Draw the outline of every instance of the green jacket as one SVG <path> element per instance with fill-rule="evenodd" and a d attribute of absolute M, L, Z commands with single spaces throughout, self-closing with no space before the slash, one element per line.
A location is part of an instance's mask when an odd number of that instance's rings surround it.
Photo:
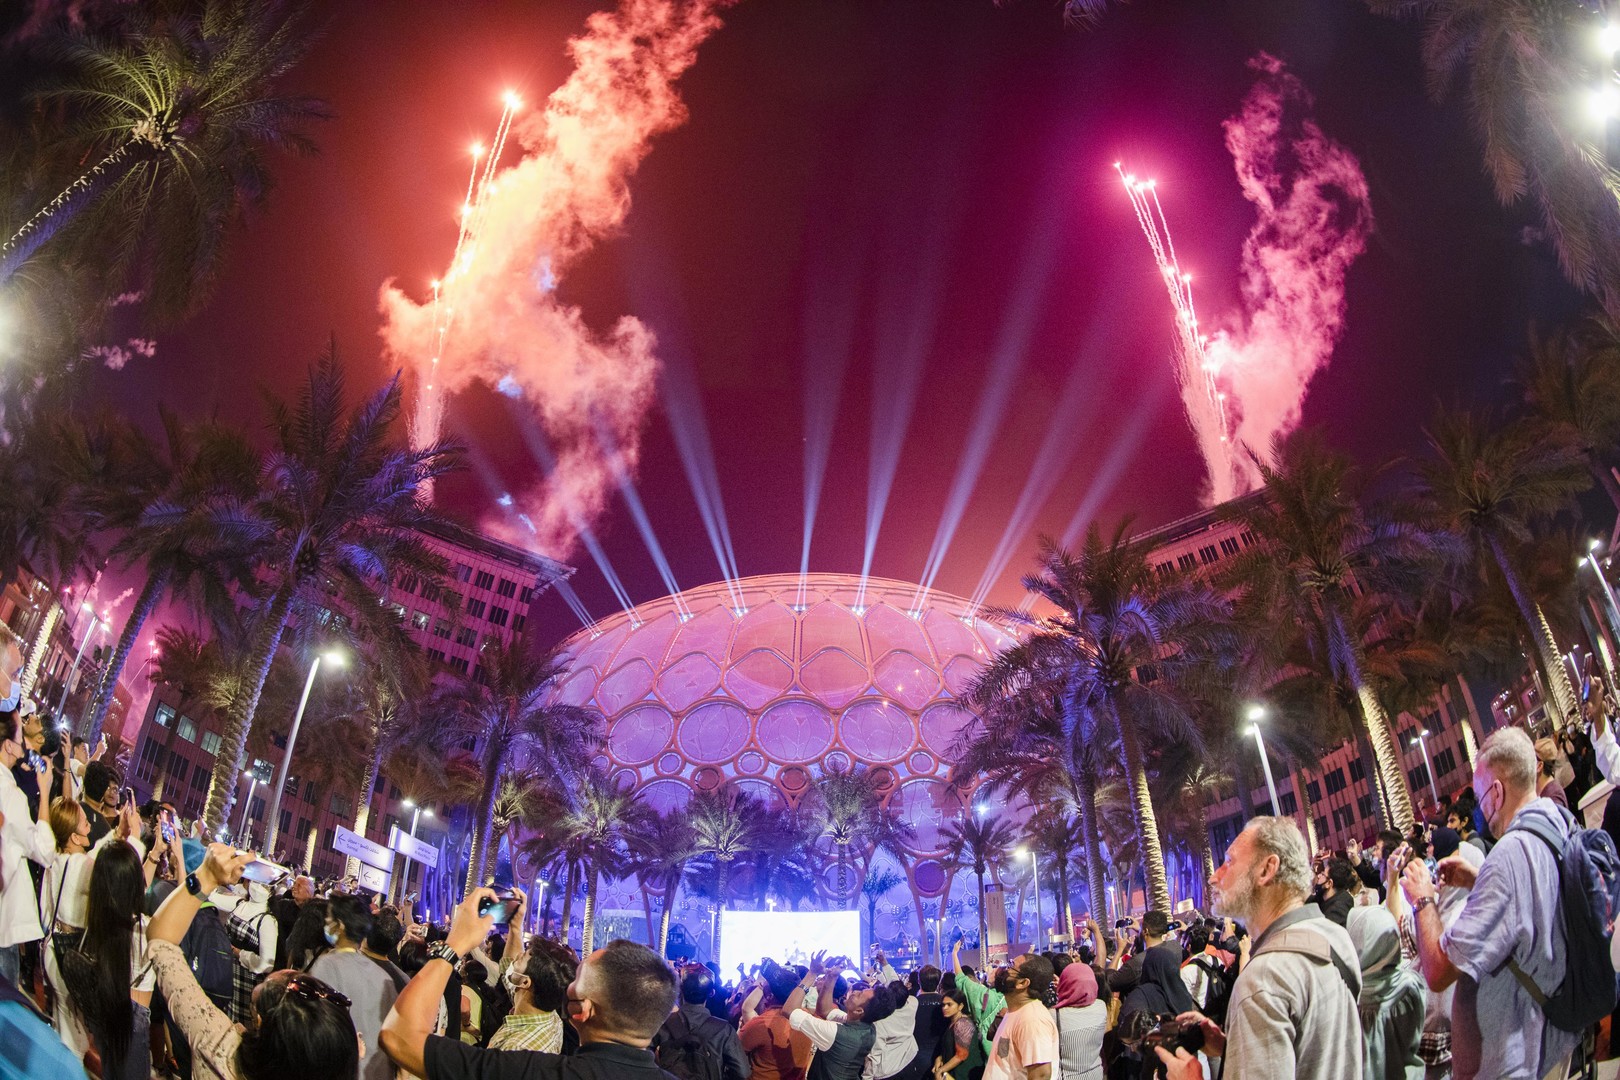
<path fill-rule="evenodd" d="M 981 1050 L 987 1057 L 990 1051 L 990 1031 L 1005 1005 L 1005 998 L 1000 992 L 985 986 L 976 979 L 969 979 L 958 976 L 956 984 L 967 999 L 981 1040 Z"/>

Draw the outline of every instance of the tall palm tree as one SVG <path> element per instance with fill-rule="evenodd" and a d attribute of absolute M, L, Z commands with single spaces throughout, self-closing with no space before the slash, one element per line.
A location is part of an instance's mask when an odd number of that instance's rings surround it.
<path fill-rule="evenodd" d="M 197 308 L 218 271 L 224 241 L 247 208 L 263 201 L 271 186 L 265 148 L 312 154 L 315 145 L 302 128 L 330 114 L 319 100 L 286 94 L 284 81 L 307 53 L 313 38 L 297 7 L 261 0 L 207 0 L 201 5 L 166 5 L 129 18 L 130 32 L 117 41 L 70 35 L 59 44 L 69 77 L 47 95 L 65 105 L 73 158 L 94 163 L 0 244 L 0 285 L 4 285 L 40 248 L 60 233 L 118 272 L 111 291 L 144 290 L 158 316 L 170 319 Z"/>
<path fill-rule="evenodd" d="M 865 859 L 879 849 L 904 858 L 904 843 L 915 837 L 915 829 L 885 805 L 881 791 L 879 773 L 862 765 L 827 769 L 817 779 L 804 807 L 807 817 L 832 844 L 838 862 L 840 902 L 847 903 L 852 897 L 849 888 L 849 861 Z"/>
<path fill-rule="evenodd" d="M 444 561 L 425 544 L 419 528 L 439 520 L 421 496 L 421 486 L 456 467 L 456 449 L 440 444 L 413 451 L 399 446 L 400 390 L 397 376 L 351 412 L 345 407 L 344 376 L 333 347 L 312 368 L 296 404 L 273 401 L 269 409 L 274 443 L 266 459 L 255 513 L 270 525 L 261 553 L 260 574 L 268 580 L 249 660 L 247 686 L 232 704 L 205 809 L 206 828 L 215 832 L 228 814 L 245 741 L 255 718 L 263 682 L 296 607 L 306 601 L 312 611 L 335 595 L 355 617 L 369 617 L 384 609 L 377 603 L 378 583 L 407 570 L 431 578 L 443 573 Z"/>
<path fill-rule="evenodd" d="M 67 414 L 45 409 L 28 409 L 20 415 L 7 413 L 5 434 L 0 434 L 0 594 L 16 580 L 20 569 L 26 567 L 47 581 L 65 584 L 94 560 L 89 541 L 90 517 L 84 496 L 86 461 L 94 447 L 108 447 L 111 440 L 95 440 Z"/>
<path fill-rule="evenodd" d="M 576 781 L 571 808 L 563 826 L 585 861 L 586 879 L 585 905 L 581 955 L 589 955 L 593 947 L 599 881 L 605 876 L 612 880 L 624 876 L 630 866 L 629 839 L 647 827 L 654 815 L 650 807 L 638 800 L 630 787 L 622 784 L 602 770 L 590 768 Z"/>
<path fill-rule="evenodd" d="M 714 789 L 696 792 L 687 808 L 692 829 L 694 864 L 687 877 L 713 875 L 716 912 L 712 954 L 717 962 L 720 955 L 721 933 L 719 914 L 724 909 L 732 868 L 737 861 L 760 850 L 770 839 L 767 823 L 773 812 L 759 799 L 749 794 L 735 783 L 729 781 Z"/>
<path fill-rule="evenodd" d="M 906 877 L 887 866 L 874 864 L 868 870 L 861 883 L 860 891 L 867 910 L 867 923 L 869 944 L 875 943 L 877 939 L 875 916 L 877 904 L 883 896 L 895 888 L 906 883 Z"/>
<path fill-rule="evenodd" d="M 1555 728 L 1575 722 L 1580 715 L 1577 700 L 1542 606 L 1528 587 L 1517 561 L 1517 550 L 1531 541 L 1533 527 L 1571 504 L 1573 497 L 1591 485 L 1582 449 L 1565 434 L 1522 422 L 1494 424 L 1486 417 L 1460 410 L 1440 413 L 1425 431 L 1428 452 L 1415 468 L 1415 490 L 1435 523 L 1465 542 L 1482 578 L 1493 565 L 1515 601 L 1548 686 L 1546 706 Z"/>
<path fill-rule="evenodd" d="M 468 890 L 483 881 L 492 831 L 495 799 L 504 776 L 523 760 L 550 786 L 572 804 L 574 788 L 602 737 L 600 716 L 593 711 L 554 701 L 554 692 L 568 674 L 566 661 L 557 654 L 535 654 L 521 642 L 488 645 L 482 656 L 485 678 L 481 681 L 465 681 L 446 690 L 429 710 L 440 719 L 434 737 L 436 744 L 447 749 L 472 741 L 478 758 L 481 787 L 475 806 L 473 843 L 467 877 Z"/>
<path fill-rule="evenodd" d="M 364 632 L 355 654 L 355 685 L 359 687 L 355 707 L 364 735 L 364 767 L 353 830 L 360 836 L 366 835 L 374 795 L 386 759 L 415 741 L 425 741 L 427 719 L 419 708 L 429 693 L 430 675 L 423 653 L 405 630 L 402 619 L 378 613 L 377 618 L 356 624 Z"/>
<path fill-rule="evenodd" d="M 1418 596 L 1449 550 L 1440 537 L 1405 522 L 1371 518 L 1358 499 L 1357 476 L 1347 458 L 1327 448 L 1314 433 L 1302 432 L 1274 444 L 1273 462 L 1257 462 L 1264 488 L 1257 496 L 1230 507 L 1228 513 L 1259 541 L 1229 560 L 1221 579 L 1235 594 L 1239 623 L 1297 629 L 1311 658 L 1355 694 L 1359 725 L 1368 738 L 1396 829 L 1409 829 L 1414 819 L 1412 800 L 1390 720 L 1367 673 L 1365 623 L 1354 614 L 1358 598 L 1398 599 Z"/>
<path fill-rule="evenodd" d="M 633 859 L 633 868 L 642 886 L 659 889 L 662 896 L 660 915 L 656 928 L 649 926 L 649 945 L 662 957 L 666 952 L 671 916 L 687 867 L 694 854 L 695 836 L 689 816 L 683 808 L 665 812 L 653 813 L 632 830 L 627 838 Z"/>
<path fill-rule="evenodd" d="M 1073 931 L 1070 918 L 1069 881 L 1076 854 L 1083 849 L 1084 841 L 1078 821 L 1070 814 L 1060 811 L 1037 814 L 1026 823 L 1023 835 L 1023 843 L 1040 856 L 1042 871 L 1051 885 L 1057 901 L 1055 924 L 1059 933 L 1067 935 Z"/>
<path fill-rule="evenodd" d="M 1585 320 L 1578 326 L 1532 340 L 1526 361 L 1520 367 L 1518 378 L 1529 413 L 1542 422 L 1566 432 L 1585 456 L 1587 468 L 1605 491 L 1616 511 L 1620 513 L 1620 484 L 1610 466 L 1620 437 L 1620 322 L 1601 313 Z"/>
<path fill-rule="evenodd" d="M 1567 280 L 1598 298 L 1611 316 L 1620 316 L 1620 248 L 1613 241 L 1620 228 L 1620 176 L 1605 158 L 1606 124 L 1591 121 L 1581 105 L 1613 75 L 1608 59 L 1596 46 L 1603 18 L 1596 5 L 1528 0 L 1368 0 L 1369 7 L 1380 14 L 1423 19 L 1422 53 L 1429 89 L 1438 101 L 1461 85 L 1474 131 L 1482 144 L 1485 169 L 1503 206 L 1528 198 L 1535 204 Z"/>
<path fill-rule="evenodd" d="M 1134 824 L 1147 873 L 1150 904 L 1169 911 L 1168 884 L 1149 785 L 1148 748 L 1179 741 L 1198 746 L 1195 700 L 1186 692 L 1186 677 L 1229 646 L 1227 603 L 1210 586 L 1196 579 L 1155 575 L 1143 549 L 1126 540 L 1128 522 L 1122 522 L 1108 541 L 1095 526 L 1089 529 L 1081 550 L 1073 554 L 1043 540 L 1038 558 L 1039 573 L 1024 576 L 1025 589 L 1058 609 L 1050 619 L 1018 614 L 1031 632 L 993 658 L 980 677 L 980 687 L 1015 686 L 1037 672 L 1063 671 L 1068 711 L 1117 732 L 1125 774 L 1131 790 Z"/>
<path fill-rule="evenodd" d="M 971 866 L 976 876 L 978 904 L 979 952 L 981 967 L 988 954 L 988 931 L 985 909 L 985 876 L 992 865 L 1000 862 L 1016 840 L 1017 834 L 1013 825 L 996 817 L 974 813 L 965 814 L 941 828 L 941 839 L 957 865 Z"/>
<path fill-rule="evenodd" d="M 166 597 L 178 595 L 217 619 L 233 603 L 229 585 L 251 578 L 250 552 L 264 529 L 249 507 L 257 491 L 259 460 L 242 435 L 216 424 L 188 426 L 167 409 L 160 409 L 163 439 L 151 440 L 132 427 L 126 430 L 120 454 L 118 482 L 91 492 L 88 499 L 97 525 L 117 535 L 108 555 L 128 567 L 141 564 L 145 579 L 92 698 L 85 739 L 93 745 L 98 739 L 118 680 L 148 618 Z"/>
<path fill-rule="evenodd" d="M 334 709 L 330 715 L 322 704 L 311 703 L 312 716 L 306 715 L 305 724 L 299 735 L 299 756 L 297 770 L 300 791 L 311 804 L 317 821 L 325 806 L 335 803 L 341 805 L 353 800 L 364 768 L 360 739 L 361 731 L 357 716 L 349 712 Z M 320 829 L 312 828 L 306 833 L 302 867 L 308 873 L 314 865 Z M 290 807 L 284 805 L 281 812 L 288 814 L 296 830 L 296 804 Z M 265 822 L 267 830 L 280 822 Z M 268 837 L 268 830 L 260 835 Z"/>

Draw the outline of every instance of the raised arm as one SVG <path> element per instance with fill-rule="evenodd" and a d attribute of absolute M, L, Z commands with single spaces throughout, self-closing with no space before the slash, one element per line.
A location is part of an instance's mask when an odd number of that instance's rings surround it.
<path fill-rule="evenodd" d="M 380 1034 L 381 1047 L 395 1065 L 417 1076 L 428 1075 L 424 1060 L 426 1043 L 437 1022 L 438 1010 L 455 965 L 446 957 L 433 957 L 411 980 L 396 998 Z M 494 924 L 492 915 L 479 915 L 478 906 L 481 899 L 498 899 L 493 890 L 481 887 L 469 893 L 456 908 L 445 944 L 458 955 L 465 956 L 487 937 Z"/>

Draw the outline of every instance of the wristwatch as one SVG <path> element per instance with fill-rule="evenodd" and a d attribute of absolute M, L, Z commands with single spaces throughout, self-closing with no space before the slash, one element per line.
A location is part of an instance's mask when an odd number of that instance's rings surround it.
<path fill-rule="evenodd" d="M 444 941 L 434 943 L 428 947 L 427 952 L 428 958 L 442 960 L 454 967 L 460 964 L 462 957 Z"/>
<path fill-rule="evenodd" d="M 1413 910 L 1414 920 L 1425 907 L 1438 905 L 1436 896 L 1425 896 L 1416 902 L 1413 906 Z"/>
<path fill-rule="evenodd" d="M 198 898 L 202 898 L 204 894 L 201 884 L 195 872 L 186 874 L 185 882 L 186 888 L 189 894 Z"/>

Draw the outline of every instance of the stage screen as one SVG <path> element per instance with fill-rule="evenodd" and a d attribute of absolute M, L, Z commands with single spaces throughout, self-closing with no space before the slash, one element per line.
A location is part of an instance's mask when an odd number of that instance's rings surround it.
<path fill-rule="evenodd" d="M 738 963 L 748 970 L 767 956 L 785 965 L 808 964 L 812 952 L 825 949 L 829 957 L 843 955 L 859 963 L 861 936 L 859 912 L 854 910 L 793 912 L 789 911 L 724 911 L 720 913 L 722 938 L 721 972 L 723 977 L 734 978 Z"/>

